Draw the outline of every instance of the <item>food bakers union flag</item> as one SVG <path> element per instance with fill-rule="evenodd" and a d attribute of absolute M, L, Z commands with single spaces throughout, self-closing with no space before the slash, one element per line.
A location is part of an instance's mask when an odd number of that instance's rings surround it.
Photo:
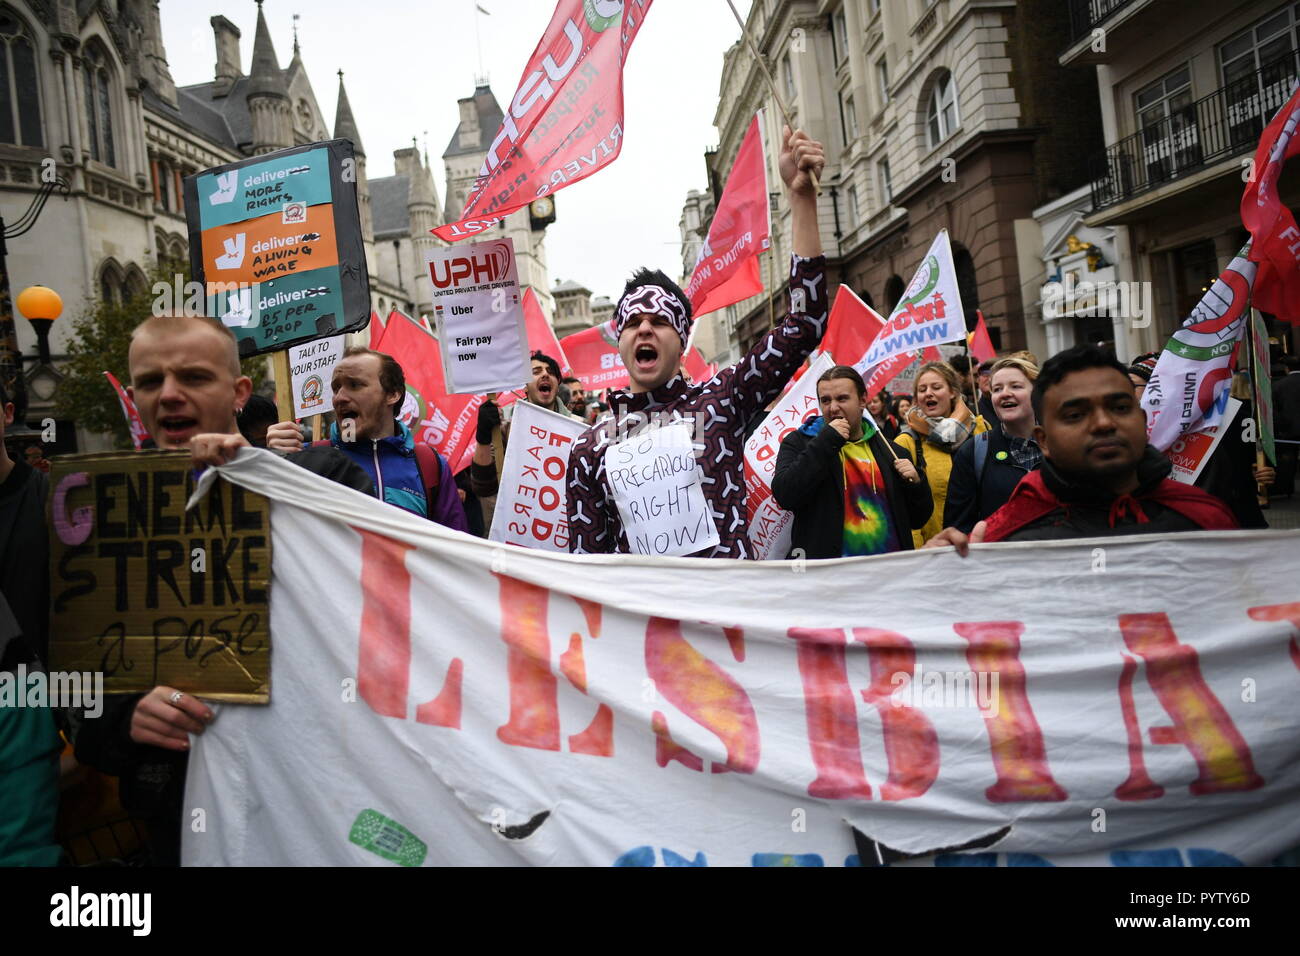
<path fill-rule="evenodd" d="M 768 248 L 770 231 L 769 201 L 759 113 L 755 115 L 740 146 L 695 268 L 685 290 L 697 317 L 746 299 L 763 291 L 757 255 Z"/>
<path fill-rule="evenodd" d="M 551 20 L 524 71 L 515 94 L 505 109 L 501 128 L 493 140 L 458 221 L 435 228 L 432 232 L 449 243 L 473 237 L 526 204 L 589 176 L 618 158 L 623 138 L 622 70 L 625 58 L 651 6 L 652 0 L 560 0 Z"/>

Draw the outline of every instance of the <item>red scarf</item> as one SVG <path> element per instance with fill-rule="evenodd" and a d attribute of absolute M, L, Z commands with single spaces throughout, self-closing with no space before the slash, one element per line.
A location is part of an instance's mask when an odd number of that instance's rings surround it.
<path fill-rule="evenodd" d="M 1125 494 L 1114 499 L 1110 507 L 1109 524 L 1112 529 L 1119 520 L 1131 514 L 1139 524 L 1149 523 L 1149 519 L 1142 507 L 1144 502 L 1158 503 L 1184 516 L 1205 530 L 1234 530 L 1239 527 L 1236 519 L 1224 503 L 1198 488 L 1165 478 L 1152 489 L 1135 495 Z M 986 542 L 1003 541 L 1021 529 L 1058 509 L 1069 507 L 1047 488 L 1041 472 L 1036 470 L 1025 475 L 1015 488 L 1007 503 L 987 519 Z"/>

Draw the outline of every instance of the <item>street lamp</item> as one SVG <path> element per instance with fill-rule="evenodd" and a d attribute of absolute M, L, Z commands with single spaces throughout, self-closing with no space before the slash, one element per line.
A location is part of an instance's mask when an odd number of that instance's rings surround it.
<path fill-rule="evenodd" d="M 48 337 L 51 325 L 62 313 L 63 303 L 57 292 L 45 286 L 36 285 L 27 288 L 19 294 L 15 302 L 17 308 L 30 322 L 37 336 L 40 363 L 45 366 L 51 365 Z"/>

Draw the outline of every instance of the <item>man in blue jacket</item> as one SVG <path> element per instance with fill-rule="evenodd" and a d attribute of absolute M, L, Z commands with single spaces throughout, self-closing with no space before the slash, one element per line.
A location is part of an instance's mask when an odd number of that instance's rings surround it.
<path fill-rule="evenodd" d="M 331 382 L 336 423 L 331 427 L 329 443 L 347 455 L 366 472 L 374 484 L 377 497 L 386 502 L 455 530 L 468 531 L 467 521 L 448 462 L 427 445 L 415 442 L 412 431 L 398 419 L 406 395 L 405 376 L 400 364 L 390 356 L 364 347 L 351 347 L 335 367 Z M 303 447 L 297 424 L 283 421 L 267 430 L 267 448 L 282 452 L 296 451 Z"/>

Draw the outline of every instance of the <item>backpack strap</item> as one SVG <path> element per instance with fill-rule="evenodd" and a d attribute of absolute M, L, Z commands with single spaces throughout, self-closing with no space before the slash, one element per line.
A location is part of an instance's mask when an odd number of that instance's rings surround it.
<path fill-rule="evenodd" d="M 974 467 L 977 483 L 977 487 L 982 481 L 983 473 L 987 459 L 990 443 L 989 438 L 990 432 L 986 431 L 975 436 L 974 455 Z"/>
<path fill-rule="evenodd" d="M 440 483 L 442 467 L 440 458 L 433 448 L 422 442 L 417 442 L 414 447 L 417 464 L 421 477 L 422 485 L 426 489 L 427 501 L 427 507 L 431 516 Z"/>

